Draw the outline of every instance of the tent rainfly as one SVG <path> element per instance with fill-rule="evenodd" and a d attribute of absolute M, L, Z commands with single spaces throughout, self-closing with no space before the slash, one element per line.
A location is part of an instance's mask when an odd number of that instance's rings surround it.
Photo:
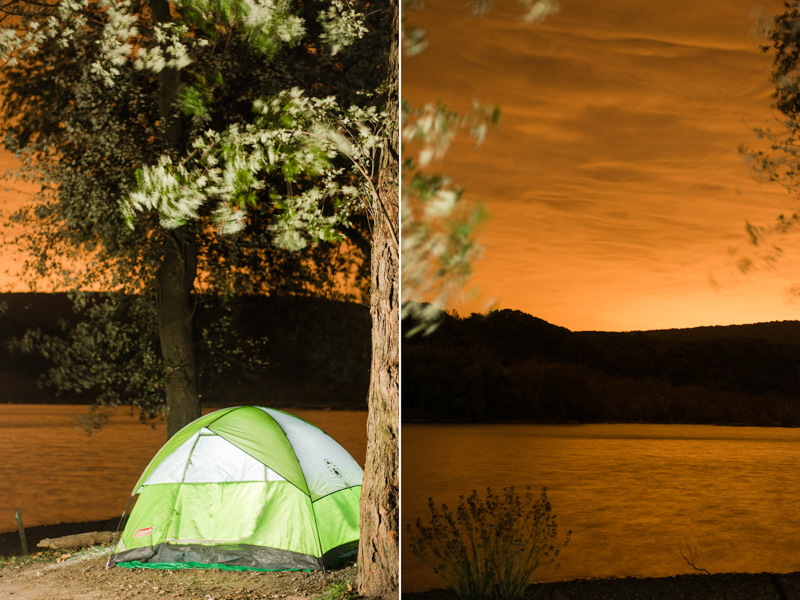
<path fill-rule="evenodd" d="M 323 569 L 356 551 L 359 534 L 359 503 L 363 471 L 347 451 L 320 429 L 288 413 L 270 408 L 247 406 L 219 410 L 198 419 L 175 434 L 155 456 L 134 487 L 132 498 L 135 502 L 110 562 L 120 567 L 254 569 L 258 570 Z"/>

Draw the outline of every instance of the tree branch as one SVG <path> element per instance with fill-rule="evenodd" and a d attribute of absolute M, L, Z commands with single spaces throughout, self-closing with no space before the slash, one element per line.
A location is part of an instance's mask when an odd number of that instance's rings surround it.
<path fill-rule="evenodd" d="M 680 548 L 681 557 L 682 556 L 689 566 L 698 571 L 703 572 L 706 574 L 711 575 L 711 574 L 707 569 L 698 567 L 694 564 L 697 557 L 697 548 L 695 548 L 693 553 L 687 539 L 684 538 L 687 548 L 690 557 L 686 557 Z"/>

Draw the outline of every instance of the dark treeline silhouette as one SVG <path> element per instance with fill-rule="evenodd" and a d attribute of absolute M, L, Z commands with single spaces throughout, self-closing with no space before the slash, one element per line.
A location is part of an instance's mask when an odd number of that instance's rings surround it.
<path fill-rule="evenodd" d="M 259 358 L 267 363 L 261 371 L 253 371 L 236 365 L 221 376 L 221 382 L 208 389 L 203 389 L 201 402 L 208 407 L 246 404 L 264 404 L 276 407 L 327 407 L 365 410 L 369 376 L 370 352 L 370 316 L 367 308 L 358 304 L 301 296 L 275 296 L 269 297 L 241 296 L 231 300 L 233 327 L 242 335 L 268 339 Z M 73 326 L 81 318 L 72 311 L 72 303 L 64 293 L 7 293 L 0 297 L 0 403 L 45 403 L 90 404 L 96 396 L 95 389 L 82 394 L 70 393 L 58 396 L 51 388 L 37 386 L 38 379 L 52 365 L 36 352 L 30 354 L 10 350 L 9 341 L 22 337 L 27 329 L 39 329 L 54 336 L 62 332 L 61 321 Z M 199 323 L 213 318 L 215 313 L 204 316 L 200 313 L 212 311 L 215 303 L 201 301 L 196 308 Z"/>
<path fill-rule="evenodd" d="M 608 422 L 717 423 L 800 426 L 800 322 L 790 321 L 737 326 L 622 333 L 598 332 L 573 332 L 516 310 L 503 310 L 461 318 L 443 313 L 441 325 L 432 335 L 403 337 L 402 399 L 404 420 L 447 420 L 472 422 L 516 420 L 554 422 Z M 407 320 L 402 325 L 407 332 L 415 325 Z"/>

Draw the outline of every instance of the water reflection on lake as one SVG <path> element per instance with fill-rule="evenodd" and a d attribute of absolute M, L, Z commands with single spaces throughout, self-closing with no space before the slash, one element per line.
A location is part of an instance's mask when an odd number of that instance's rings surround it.
<path fill-rule="evenodd" d="M 404 424 L 402 431 L 402 590 L 419 591 L 444 586 L 443 582 L 408 551 L 408 525 L 427 515 L 427 497 L 454 507 L 460 495 L 491 488 L 546 486 L 561 533 L 572 530 L 572 540 L 560 557 L 561 568 L 543 573 L 541 580 L 620 576 L 664 576 L 693 572 L 680 555 L 688 543 L 697 550 L 696 565 L 712 572 L 792 572 L 800 569 L 800 429 L 674 425 L 605 424 L 595 425 L 450 425 Z"/>
<path fill-rule="evenodd" d="M 141 425 L 136 417 L 121 408 L 102 430 L 89 437 L 82 429 L 78 429 L 71 415 L 75 413 L 85 414 L 86 406 L 0 405 L 0 532 L 15 530 L 14 508 L 21 507 L 25 527 L 63 522 L 102 520 L 121 515 L 133 487 L 144 469 L 166 440 L 165 425 L 159 422 L 154 429 Z M 357 411 L 287 410 L 323 429 L 347 449 L 363 468 L 366 451 L 366 412 Z"/>

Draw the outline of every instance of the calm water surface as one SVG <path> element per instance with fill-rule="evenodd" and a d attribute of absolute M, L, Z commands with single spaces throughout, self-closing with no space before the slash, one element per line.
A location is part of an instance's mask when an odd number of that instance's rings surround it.
<path fill-rule="evenodd" d="M 562 567 L 542 573 L 541 580 L 620 576 L 664 576 L 692 572 L 679 552 L 688 543 L 697 550 L 696 564 L 712 572 L 788 572 L 800 570 L 800 429 L 679 425 L 431 425 L 402 425 L 402 519 L 403 523 L 402 582 L 404 591 L 418 591 L 445 586 L 429 567 L 420 564 L 408 549 L 408 525 L 428 514 L 427 497 L 454 507 L 460 495 L 468 495 L 473 489 L 546 486 L 561 533 L 572 530 L 572 539 L 559 558 Z"/>
<path fill-rule="evenodd" d="M 72 414 L 86 412 L 86 406 L 7 405 L 0 404 L 0 532 L 15 530 L 14 508 L 21 507 L 25 527 L 63 522 L 98 520 L 121 516 L 133 486 L 154 455 L 166 441 L 165 424 L 159 423 L 155 430 L 142 425 L 126 411 L 120 410 L 103 429 L 90 437 L 75 425 Z M 366 450 L 366 411 L 315 411 L 287 410 L 319 427 L 341 443 L 363 468 Z"/>

